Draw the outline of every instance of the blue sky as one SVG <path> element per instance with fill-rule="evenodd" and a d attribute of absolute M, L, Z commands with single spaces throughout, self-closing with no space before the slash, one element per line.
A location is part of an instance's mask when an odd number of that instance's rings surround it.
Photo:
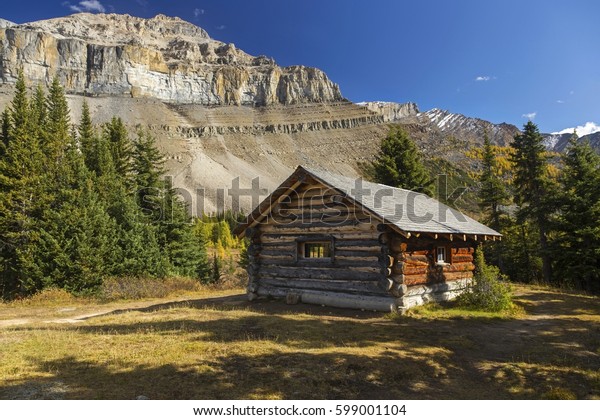
<path fill-rule="evenodd" d="M 272 56 L 280 65 L 302 64 L 323 69 L 333 81 L 339 84 L 344 96 L 353 101 L 376 100 L 417 103 L 421 110 L 440 108 L 498 123 L 506 122 L 521 126 L 531 117 L 545 133 L 600 121 L 600 2 L 591 0 L 549 1 L 502 1 L 466 0 L 421 2 L 398 0 L 353 1 L 349 0 L 202 0 L 196 1 L 112 0 L 62 1 L 43 1 L 5 2 L 0 10 L 0 17 L 19 23 L 71 14 L 74 10 L 103 11 L 151 17 L 159 13 L 178 16 L 206 29 L 213 38 L 231 43 L 251 54 Z"/>

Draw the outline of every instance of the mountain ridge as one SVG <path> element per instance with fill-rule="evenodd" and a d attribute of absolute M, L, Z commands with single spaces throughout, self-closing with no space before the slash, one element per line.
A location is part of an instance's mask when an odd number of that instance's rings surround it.
<path fill-rule="evenodd" d="M 507 145 L 519 129 L 512 124 L 498 124 L 437 109 L 422 112 L 416 104 L 381 102 L 354 104 L 343 97 L 338 87 L 321 70 L 302 66 L 280 67 L 265 56 L 254 57 L 229 44 L 214 40 L 202 29 L 180 19 L 159 16 L 149 20 L 120 15 L 75 14 L 64 18 L 0 28 L 0 110 L 11 101 L 17 69 L 22 65 L 30 86 L 40 83 L 48 84 L 55 75 L 65 84 L 73 121 L 79 121 L 82 101 L 88 102 L 94 123 L 101 124 L 119 115 L 134 133 L 137 126 L 145 127 L 157 138 L 157 144 L 166 157 L 166 166 L 174 184 L 189 198 L 192 214 L 222 210 L 231 204 L 225 191 L 238 182 L 241 188 L 249 188 L 258 177 L 261 188 L 274 189 L 299 164 L 357 177 L 362 176 L 364 165 L 372 161 L 391 124 L 402 124 L 427 158 L 442 164 L 430 170 L 440 173 L 448 168 L 466 173 L 477 168 L 477 163 L 465 155 L 468 150 L 482 145 L 485 131 L 495 144 Z M 112 30 L 118 33 L 105 43 L 98 34 L 117 20 Z M 255 205 L 251 198 L 242 196 L 239 203 L 246 211 Z"/>
<path fill-rule="evenodd" d="M 23 67 L 27 77 L 32 83 L 48 85 L 53 77 L 58 76 L 68 93 L 88 95 L 116 95 L 136 97 L 148 97 L 179 103 L 197 103 L 209 106 L 228 105 L 248 105 L 257 106 L 314 102 L 331 102 L 343 100 L 338 85 L 330 81 L 322 70 L 303 66 L 280 67 L 271 59 L 264 56 L 254 57 L 230 44 L 211 39 L 206 31 L 184 20 L 159 15 L 150 19 L 137 18 L 127 15 L 78 13 L 70 16 L 0 28 L 0 82 L 14 83 L 19 67 Z"/>

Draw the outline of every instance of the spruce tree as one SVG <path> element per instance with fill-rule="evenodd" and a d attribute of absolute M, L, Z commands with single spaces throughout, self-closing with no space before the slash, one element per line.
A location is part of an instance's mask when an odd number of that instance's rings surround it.
<path fill-rule="evenodd" d="M 421 162 L 421 157 L 415 144 L 404 130 L 397 126 L 393 126 L 386 137 L 382 141 L 379 154 L 377 156 L 372 168 L 372 176 L 375 182 L 395 187 L 402 188 L 424 193 L 428 195 L 433 195 L 433 182 Z"/>
<path fill-rule="evenodd" d="M 21 69 L 18 77 L 15 94 L 10 106 L 9 118 L 5 141 L 6 147 L 0 161 L 0 251 L 2 264 L 0 276 L 3 296 L 9 296 L 30 292 L 29 281 L 23 275 L 24 260 L 31 254 L 31 250 L 39 238 L 39 221 L 44 210 L 46 176 L 42 167 L 43 154 L 30 122 L 32 118 L 26 91 L 24 76 Z"/>
<path fill-rule="evenodd" d="M 514 166 L 515 201 L 520 207 L 517 215 L 521 221 L 530 220 L 535 223 L 538 233 L 539 256 L 542 260 L 542 272 L 544 281 L 549 284 L 552 279 L 552 269 L 548 234 L 550 226 L 550 216 L 554 211 L 551 193 L 553 189 L 548 174 L 548 159 L 542 137 L 537 126 L 530 120 L 524 127 L 523 132 L 514 137 L 514 142 L 510 145 L 515 149 L 511 159 Z"/>
<path fill-rule="evenodd" d="M 98 141 L 91 117 L 88 103 L 84 99 L 81 112 L 81 119 L 77 131 L 78 131 L 79 143 L 82 154 L 87 167 L 91 169 L 96 164 L 93 160 L 95 146 Z"/>
<path fill-rule="evenodd" d="M 52 171 L 55 166 L 61 168 L 65 152 L 71 139 L 70 111 L 66 99 L 63 88 L 60 83 L 59 79 L 55 77 L 49 89 L 47 99 L 47 122 L 45 129 L 46 138 L 44 142 L 43 147 L 50 165 L 49 170 Z"/>
<path fill-rule="evenodd" d="M 561 211 L 557 227 L 558 233 L 556 258 L 558 262 L 557 266 L 561 277 L 571 284 L 590 291 L 599 292 L 600 288 L 600 156 L 593 150 L 588 142 L 578 142 L 576 134 L 570 140 L 567 151 L 563 158 L 564 164 L 564 170 L 560 179 L 562 192 L 559 202 Z"/>
<path fill-rule="evenodd" d="M 104 124 L 103 135 L 108 142 L 110 149 L 114 166 L 117 174 L 123 179 L 127 186 L 128 190 L 133 188 L 133 182 L 131 174 L 131 163 L 132 153 L 131 142 L 126 128 L 121 118 L 113 117 L 109 123 Z"/>
<path fill-rule="evenodd" d="M 194 234 L 193 224 L 187 210 L 187 204 L 181 200 L 172 187 L 170 180 L 166 178 L 163 208 L 163 217 L 159 224 L 159 229 L 162 245 L 167 253 L 173 274 L 194 277 L 206 282 L 209 272 L 206 250 L 206 243 L 201 238 Z"/>
<path fill-rule="evenodd" d="M 501 230 L 501 219 L 502 215 L 501 206 L 507 204 L 509 199 L 509 194 L 497 168 L 496 157 L 492 146 L 486 133 L 484 139 L 484 147 L 482 165 L 482 171 L 479 178 L 481 185 L 479 193 L 479 206 L 486 216 L 486 223 L 492 228 L 496 230 Z"/>
<path fill-rule="evenodd" d="M 31 122 L 38 134 L 38 137 L 41 137 L 41 132 L 42 128 L 46 127 L 47 122 L 48 112 L 46 102 L 46 96 L 43 87 L 39 84 L 36 89 L 35 94 L 31 103 Z"/>
<path fill-rule="evenodd" d="M 165 182 L 163 178 L 165 173 L 164 166 L 164 157 L 156 146 L 154 138 L 148 133 L 140 130 L 133 144 L 132 161 L 133 176 L 136 190 L 136 198 L 138 205 L 145 215 L 152 221 L 160 221 L 162 216 L 162 211 L 161 204 L 165 197 Z"/>
<path fill-rule="evenodd" d="M 485 133 L 484 140 L 484 146 L 482 160 L 482 170 L 479 178 L 480 184 L 480 188 L 478 196 L 478 203 L 480 208 L 484 214 L 484 221 L 492 228 L 497 231 L 503 231 L 503 223 L 505 216 L 500 207 L 508 203 L 509 195 L 500 173 L 496 159 L 496 155 L 488 137 L 487 133 Z M 490 243 L 487 249 L 486 256 L 493 264 L 498 266 L 502 272 L 505 270 L 503 254 L 503 242 Z"/>

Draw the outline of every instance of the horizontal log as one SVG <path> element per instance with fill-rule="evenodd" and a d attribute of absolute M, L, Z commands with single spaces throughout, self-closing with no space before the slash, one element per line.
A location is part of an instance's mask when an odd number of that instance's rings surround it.
<path fill-rule="evenodd" d="M 285 297 L 290 293 L 299 293 L 301 302 L 305 303 L 330 306 L 333 307 L 357 309 L 380 311 L 385 312 L 396 311 L 398 308 L 398 300 L 391 296 L 386 295 L 382 292 L 382 296 L 375 296 L 356 294 L 352 294 L 337 292 L 313 291 L 263 286 L 265 287 L 259 287 L 258 294 L 261 296 Z"/>
<path fill-rule="evenodd" d="M 451 272 L 449 273 L 445 273 L 444 272 L 443 277 L 445 281 L 449 281 L 463 279 L 471 279 L 474 273 L 470 272 Z"/>
<path fill-rule="evenodd" d="M 294 249 L 265 249 L 261 250 L 258 256 L 273 256 L 280 257 L 285 256 L 295 258 L 296 256 L 296 250 Z"/>
<path fill-rule="evenodd" d="M 372 231 L 372 225 L 367 223 L 359 223 L 355 221 L 349 221 L 336 224 L 330 224 L 322 222 L 317 222 L 310 224 L 299 223 L 281 224 L 265 224 L 261 226 L 261 230 L 266 233 L 284 233 L 302 235 L 306 235 L 310 233 L 315 233 L 330 234 L 334 232 L 339 233 L 357 233 L 367 231 Z"/>
<path fill-rule="evenodd" d="M 418 274 L 416 275 L 404 275 L 404 284 L 408 285 L 408 286 L 420 284 L 425 284 L 429 282 L 429 279 L 427 275 L 423 274 Z"/>
<path fill-rule="evenodd" d="M 406 267 L 421 268 L 426 267 L 424 268 L 430 267 L 433 265 L 429 262 L 411 261 L 413 262 L 404 262 L 404 266 Z"/>
<path fill-rule="evenodd" d="M 468 271 L 472 271 L 476 268 L 475 267 L 473 263 L 466 262 L 468 263 L 459 263 L 447 265 L 443 267 L 443 270 L 446 274 L 446 272 L 455 272 Z"/>
<path fill-rule="evenodd" d="M 344 200 L 341 196 L 337 195 L 329 195 L 324 197 L 322 196 L 316 196 L 297 199 L 293 199 L 282 203 L 282 208 L 310 208 L 314 206 L 338 207 L 343 208 L 355 207 L 354 205 L 345 201 L 339 202 L 338 199 Z"/>
<path fill-rule="evenodd" d="M 453 264 L 456 263 L 472 262 L 473 261 L 473 257 L 472 255 L 464 254 L 453 254 L 451 258 Z"/>
<path fill-rule="evenodd" d="M 383 257 L 383 253 L 382 253 L 381 249 L 375 251 L 347 250 L 341 249 L 337 249 L 333 252 L 335 256 L 356 257 Z"/>
<path fill-rule="evenodd" d="M 267 242 L 261 243 L 262 248 L 265 249 L 270 249 L 289 248 L 293 249 L 298 246 L 298 242 L 296 241 L 280 241 L 274 242 L 276 241 L 272 242 Z"/>
<path fill-rule="evenodd" d="M 474 248 L 470 247 L 466 247 L 468 248 L 452 248 L 452 254 L 460 255 L 469 254 L 473 254 L 474 252 Z"/>
<path fill-rule="evenodd" d="M 371 272 L 381 272 L 381 262 L 373 259 L 368 260 L 358 259 L 355 258 L 346 260 L 341 258 L 334 259 L 332 263 L 331 259 L 325 260 L 303 259 L 279 258 L 272 256 L 264 256 L 258 260 L 261 264 L 262 267 L 272 266 L 276 267 L 280 266 L 285 267 L 291 267 L 324 268 L 340 269 L 351 268 L 353 269 Z"/>
<path fill-rule="evenodd" d="M 383 292 L 377 282 L 373 281 L 339 280 L 326 280 L 304 279 L 293 279 L 271 278 L 264 277 L 260 279 L 260 285 L 309 290 L 336 291 L 350 293 L 382 294 Z"/>
<path fill-rule="evenodd" d="M 449 291 L 457 290 L 461 290 L 467 287 L 470 281 L 462 280 L 458 280 L 454 281 L 448 282 L 429 284 L 409 287 L 406 292 L 405 296 L 411 296 L 427 294 L 436 293 L 441 293 Z"/>
<path fill-rule="evenodd" d="M 334 237 L 336 242 L 340 241 L 365 241 L 376 240 L 378 233 L 368 229 L 349 232 L 339 231 L 334 231 L 325 233 Z M 261 234 L 260 239 L 263 244 L 272 242 L 293 241 L 300 236 L 305 236 L 307 232 L 295 233 L 281 232 L 273 233 L 265 232 Z"/>
<path fill-rule="evenodd" d="M 365 247 L 359 246 L 338 246 L 336 242 L 335 247 L 335 251 L 354 251 L 371 252 L 376 254 L 380 254 L 384 253 L 385 248 L 381 246 L 363 246 Z"/>
<path fill-rule="evenodd" d="M 343 212 L 339 214 L 327 214 L 323 213 L 317 214 L 305 214 L 297 215 L 293 214 L 287 215 L 273 215 L 272 219 L 274 223 L 285 224 L 299 223 L 310 224 L 318 222 L 326 222 L 331 224 L 344 222 L 347 221 L 355 221 L 361 223 L 369 223 L 371 222 L 370 218 L 357 216 L 351 213 Z"/>
<path fill-rule="evenodd" d="M 378 272 L 357 270 L 356 267 L 351 269 L 343 269 L 338 267 L 332 268 L 316 268 L 308 267 L 262 266 L 258 272 L 260 277 L 289 278 L 297 278 L 343 280 L 378 280 L 385 276 Z"/>
<path fill-rule="evenodd" d="M 336 249 L 355 248 L 353 247 L 361 248 L 370 247 L 374 248 L 381 249 L 381 244 L 377 240 L 367 239 L 351 239 L 335 238 L 335 245 Z"/>
<path fill-rule="evenodd" d="M 424 263 L 428 265 L 431 261 L 430 257 L 426 255 L 416 255 L 404 254 L 404 256 L 403 260 L 404 260 L 406 264 L 414 264 L 419 265 Z"/>
<path fill-rule="evenodd" d="M 424 256 L 430 254 L 432 251 L 432 249 L 418 249 L 412 250 L 410 249 L 406 251 L 407 258 L 409 256 Z"/>
<path fill-rule="evenodd" d="M 403 272 L 401 273 L 407 275 L 428 274 L 430 270 L 429 266 L 424 266 L 420 267 L 416 266 L 405 266 Z"/>

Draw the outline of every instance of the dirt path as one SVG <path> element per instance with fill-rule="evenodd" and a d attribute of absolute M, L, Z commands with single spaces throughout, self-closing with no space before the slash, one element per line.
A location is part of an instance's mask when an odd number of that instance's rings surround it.
<path fill-rule="evenodd" d="M 157 311 L 180 306 L 191 306 L 196 305 L 200 302 L 210 305 L 235 305 L 245 303 L 245 295 L 235 294 L 233 295 L 227 292 L 222 292 L 216 296 L 198 298 L 190 297 L 172 299 L 156 299 L 136 302 L 118 303 L 120 302 L 101 305 L 93 305 L 93 309 L 86 309 L 84 305 L 76 306 L 71 305 L 67 306 L 60 306 L 42 311 L 38 311 L 34 309 L 30 310 L 24 308 L 15 312 L 24 312 L 25 316 L 18 317 L 0 320 L 0 328 L 40 323 L 53 324 L 71 324 L 80 323 L 93 318 L 108 315 L 114 315 L 131 311 L 139 311 L 148 312 Z M 73 316 L 64 316 L 69 313 L 73 313 Z"/>

